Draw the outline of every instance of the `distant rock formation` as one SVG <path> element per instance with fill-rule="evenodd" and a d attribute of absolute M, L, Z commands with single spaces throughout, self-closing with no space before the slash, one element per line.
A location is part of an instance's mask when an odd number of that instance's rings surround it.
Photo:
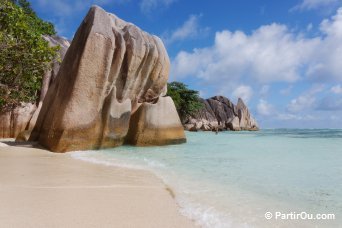
<path fill-rule="evenodd" d="M 60 61 L 56 58 L 52 64 L 52 68 L 49 72 L 48 70 L 43 77 L 43 83 L 40 95 L 38 104 L 32 103 L 23 103 L 19 106 L 12 110 L 7 112 L 0 112 L 0 138 L 14 138 L 18 136 L 21 131 L 28 130 L 32 130 L 34 126 L 44 98 L 48 89 L 55 78 L 60 66 Z M 61 37 L 57 36 L 44 36 L 44 39 L 49 42 L 49 46 L 55 46 L 59 45 L 61 47 L 59 51 L 59 56 L 62 60 L 70 44 L 67 40 Z"/>
<path fill-rule="evenodd" d="M 185 134 L 172 99 L 165 97 L 170 63 L 165 47 L 160 39 L 143 31 L 133 24 L 126 22 L 94 5 L 90 10 L 80 26 L 64 59 L 55 81 L 48 90 L 36 123 L 29 139 L 35 141 L 52 151 L 61 152 L 76 150 L 95 149 L 119 146 L 125 141 L 137 145 L 160 145 L 185 141 Z"/>
<path fill-rule="evenodd" d="M 222 130 L 231 130 L 235 131 L 246 130 L 258 130 L 259 128 L 257 123 L 250 113 L 247 107 L 240 97 L 236 106 L 227 98 L 222 96 L 215 96 L 208 99 L 200 99 L 204 107 L 184 121 L 184 129 L 191 131 L 197 131 L 201 130 L 205 131 Z"/>

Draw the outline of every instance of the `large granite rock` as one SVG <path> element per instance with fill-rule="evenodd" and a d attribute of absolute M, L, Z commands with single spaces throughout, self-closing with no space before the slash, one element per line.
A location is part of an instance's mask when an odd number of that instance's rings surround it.
<path fill-rule="evenodd" d="M 30 121 L 26 130 L 31 131 L 34 127 L 36 123 L 39 114 L 42 107 L 43 102 L 47 92 L 50 87 L 55 80 L 59 71 L 61 64 L 61 60 L 63 60 L 68 49 L 70 45 L 70 42 L 66 39 L 62 37 L 54 35 L 52 36 L 44 36 L 44 38 L 48 43 L 49 41 L 49 46 L 53 47 L 58 46 L 60 47 L 57 57 L 53 60 L 52 64 L 51 69 L 44 74 L 42 84 L 39 100 L 36 111 L 34 113 Z"/>
<path fill-rule="evenodd" d="M 34 126 L 41 108 L 43 100 L 47 91 L 55 77 L 59 69 L 60 63 L 59 58 L 63 59 L 66 52 L 70 44 L 67 40 L 61 37 L 57 36 L 45 36 L 44 39 L 48 41 L 50 46 L 60 46 L 59 55 L 52 63 L 52 69 L 46 72 L 43 79 L 42 87 L 38 103 L 23 103 L 12 110 L 5 112 L 0 112 L 0 138 L 16 138 L 20 132 L 25 131 L 23 130 L 31 131 Z"/>
<path fill-rule="evenodd" d="M 126 138 L 126 142 L 132 144 L 140 146 L 152 145 L 156 145 L 175 144 L 182 143 L 186 141 L 183 127 L 180 123 L 180 120 L 177 111 L 173 102 L 170 97 L 160 97 L 156 103 L 145 103 L 132 115 L 129 128 L 129 131 Z"/>
<path fill-rule="evenodd" d="M 228 98 L 221 96 L 215 96 L 208 99 L 200 99 L 204 107 L 198 111 L 194 114 L 183 121 L 185 129 L 191 131 L 196 131 L 201 130 L 205 131 L 224 130 L 231 130 L 235 131 L 244 130 L 258 130 L 259 128 L 257 123 L 250 113 L 247 107 L 244 103 L 240 97 L 236 106 Z"/>
<path fill-rule="evenodd" d="M 255 119 L 252 117 L 247 107 L 241 98 L 239 98 L 238 101 L 237 106 L 239 121 L 241 130 L 258 130 L 258 126 Z"/>
<path fill-rule="evenodd" d="M 134 144 L 153 145 L 185 140 L 184 132 L 179 130 L 181 125 L 172 100 L 160 97 L 165 94 L 170 62 L 164 46 L 160 39 L 143 31 L 133 24 L 126 22 L 94 5 L 90 10 L 80 26 L 65 56 L 55 81 L 48 90 L 35 126 L 29 140 L 38 140 L 40 144 L 53 151 L 60 152 L 75 150 L 94 149 L 118 146 L 124 142 L 130 126 L 140 126 L 130 130 L 130 135 L 136 135 L 135 130 L 145 135 L 137 140 L 127 140 Z M 148 140 L 152 136 L 152 132 L 156 132 L 154 140 Z M 139 116 L 130 120 L 130 116 L 135 113 Z M 138 124 L 143 123 L 143 127 Z"/>
<path fill-rule="evenodd" d="M 236 131 L 240 131 L 241 129 L 240 125 L 240 121 L 238 117 L 236 116 L 235 116 L 232 121 L 227 123 L 227 126 L 229 130 Z"/>
<path fill-rule="evenodd" d="M 40 97 L 39 102 L 43 101 L 45 97 L 48 90 L 52 83 L 56 78 L 60 68 L 62 60 L 63 60 L 67 51 L 70 46 L 70 42 L 66 39 L 62 37 L 55 35 L 51 36 L 44 36 L 43 38 L 48 42 L 50 47 L 52 47 L 59 46 L 60 48 L 58 52 L 58 57 L 53 60 L 51 70 L 48 71 L 44 74 Z"/>
<path fill-rule="evenodd" d="M 0 138 L 16 138 L 19 133 L 27 128 L 29 121 L 30 121 L 33 114 L 37 108 L 35 104 L 27 103 L 23 103 L 19 106 L 18 106 L 12 110 L 2 113 L 0 113 Z"/>

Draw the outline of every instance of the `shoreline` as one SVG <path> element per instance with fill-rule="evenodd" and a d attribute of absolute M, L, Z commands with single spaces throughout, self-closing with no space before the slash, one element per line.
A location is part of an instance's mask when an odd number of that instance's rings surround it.
<path fill-rule="evenodd" d="M 107 166 L 102 164 L 96 164 L 74 158 L 69 154 L 56 154 L 40 148 L 33 148 L 31 144 L 13 142 L 3 138 L 0 142 L 0 200 L 1 204 L 0 211 L 0 220 L 2 225 L 9 227 L 114 227 L 195 227 L 195 223 L 181 214 L 172 190 L 163 181 L 150 171 L 144 170 L 138 170 L 122 167 Z"/>

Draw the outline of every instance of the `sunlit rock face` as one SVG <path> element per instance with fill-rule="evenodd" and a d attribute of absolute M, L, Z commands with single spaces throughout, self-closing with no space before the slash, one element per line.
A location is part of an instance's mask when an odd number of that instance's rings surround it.
<path fill-rule="evenodd" d="M 197 131 L 201 130 L 205 131 L 222 130 L 234 130 L 232 131 L 248 130 L 250 131 L 259 130 L 258 122 L 254 119 L 249 110 L 241 98 L 238 99 L 237 105 L 233 104 L 228 98 L 221 96 L 215 96 L 208 99 L 200 99 L 203 107 L 183 121 L 185 129 L 191 131 Z"/>
<path fill-rule="evenodd" d="M 167 144 L 173 142 L 185 142 L 184 130 L 179 130 L 182 126 L 172 100 L 164 97 L 168 78 L 170 62 L 164 46 L 160 39 L 143 31 L 133 24 L 126 22 L 94 5 L 90 10 L 80 26 L 65 56 L 55 81 L 48 90 L 35 126 L 29 140 L 38 140 L 40 144 L 53 151 L 62 152 L 75 150 L 96 149 L 123 145 L 130 126 L 140 126 L 134 128 L 141 134 L 155 135 L 156 141 L 140 140 L 126 140 L 133 144 L 156 145 Z M 173 113 L 171 117 L 166 115 L 165 118 L 173 118 L 169 125 L 162 122 L 164 113 Z M 136 113 L 149 113 L 147 117 L 138 119 L 130 117 Z M 142 122 L 154 124 L 146 124 L 146 129 L 138 124 Z M 170 133 L 166 134 L 160 132 L 165 130 Z M 136 135 L 131 130 L 129 135 Z M 159 119 L 155 121 L 151 116 Z M 167 105 L 163 100 L 167 99 Z M 154 108 L 149 108 L 150 104 Z M 129 122 L 134 119 L 133 123 Z"/>
<path fill-rule="evenodd" d="M 145 103 L 132 115 L 128 134 L 126 137 L 126 142 L 136 145 L 141 146 L 157 145 L 176 144 L 185 142 L 185 138 L 184 131 L 179 119 L 178 114 L 172 99 L 169 97 L 160 97 L 157 103 L 153 104 L 149 103 Z"/>

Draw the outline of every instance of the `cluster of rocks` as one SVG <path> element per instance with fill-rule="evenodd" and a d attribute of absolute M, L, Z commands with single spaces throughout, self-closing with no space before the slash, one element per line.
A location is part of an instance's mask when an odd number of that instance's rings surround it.
<path fill-rule="evenodd" d="M 69 41 L 64 38 L 57 36 L 44 36 L 43 38 L 48 41 L 50 46 L 53 47 L 59 45 L 60 47 L 58 54 L 56 58 L 52 63 L 51 69 L 45 73 L 43 77 L 43 81 L 40 93 L 39 100 L 37 103 L 22 103 L 14 109 L 9 111 L 3 112 L 0 111 L 0 138 L 16 138 L 19 134 L 25 130 L 32 130 L 35 124 L 42 105 L 42 103 L 49 88 L 55 80 L 61 64 L 60 63 L 59 59 L 63 59 L 70 45 Z"/>
<path fill-rule="evenodd" d="M 238 99 L 237 105 L 235 105 L 227 98 L 223 96 L 215 96 L 208 99 L 200 99 L 204 107 L 202 108 L 194 114 L 190 116 L 185 120 L 183 121 L 185 130 L 193 131 L 197 131 L 202 130 L 202 131 L 233 130 L 231 131 L 250 130 L 248 131 L 260 130 L 256 121 L 252 116 L 247 107 L 241 98 Z"/>
<path fill-rule="evenodd" d="M 165 97 L 170 63 L 166 50 L 160 38 L 149 34 L 132 24 L 126 22 L 94 5 L 90 10 L 78 29 L 72 42 L 66 53 L 56 78 L 54 72 L 47 76 L 47 81 L 42 85 L 50 84 L 42 103 L 32 131 L 28 130 L 20 133 L 17 139 L 22 140 L 38 141 L 41 145 L 54 152 L 95 149 L 119 146 L 126 142 L 135 145 L 162 145 L 186 142 L 184 130 L 171 97 Z"/>
<path fill-rule="evenodd" d="M 207 131 L 216 130 L 258 130 L 258 125 L 241 99 L 236 106 L 227 98 L 218 96 L 202 101 L 204 107 L 184 122 L 184 128 L 176 110 L 173 100 L 166 95 L 170 63 L 166 50 L 160 38 L 145 32 L 133 24 L 126 22 L 96 6 L 93 6 L 79 27 L 71 44 L 66 40 L 58 36 L 44 37 L 51 46 L 61 45 L 60 53 L 61 63 L 56 59 L 51 70 L 44 75 L 39 102 L 35 104 L 24 103 L 10 112 L 0 113 L 0 138 L 11 138 L 16 137 L 20 140 L 38 141 L 41 145 L 54 152 L 63 152 L 77 150 L 95 149 L 119 146 L 125 143 L 143 146 L 181 143 L 186 141 L 184 129 L 192 131 L 203 130 Z"/>

